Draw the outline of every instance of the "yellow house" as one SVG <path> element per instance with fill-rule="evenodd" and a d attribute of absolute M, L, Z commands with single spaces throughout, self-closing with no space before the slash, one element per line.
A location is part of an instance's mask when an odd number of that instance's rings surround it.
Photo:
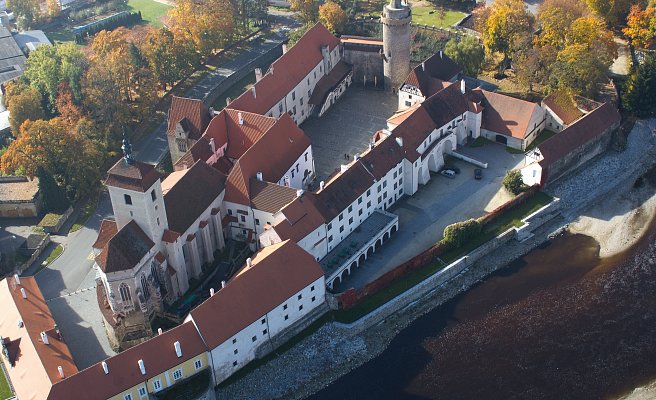
<path fill-rule="evenodd" d="M 166 390 L 212 367 L 206 347 L 193 323 L 184 323 L 141 344 L 131 348 L 64 380 L 53 386 L 48 400 L 80 399 L 91 400 L 141 400 L 148 399 L 149 395 Z"/>

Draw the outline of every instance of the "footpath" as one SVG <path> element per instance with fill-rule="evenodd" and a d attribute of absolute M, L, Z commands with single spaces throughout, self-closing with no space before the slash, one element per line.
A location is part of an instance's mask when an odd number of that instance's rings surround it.
<path fill-rule="evenodd" d="M 216 390 L 217 399 L 301 399 L 313 394 L 337 379 L 382 353 L 397 334 L 419 317 L 466 290 L 493 272 L 506 266 L 564 230 L 586 210 L 641 176 L 656 163 L 656 119 L 637 122 L 628 138 L 627 148 L 621 153 L 610 150 L 591 161 L 582 168 L 557 182 L 547 190 L 549 194 L 559 199 L 559 214 L 533 231 L 531 236 L 521 242 L 510 240 L 440 286 L 436 287 L 418 300 L 413 300 L 411 295 L 404 294 L 399 296 L 408 299 L 405 304 L 398 298 L 392 300 L 395 304 L 392 310 L 382 310 L 385 306 L 349 325 L 329 322 L 282 354 L 257 368 L 242 378 Z M 375 313 L 386 313 L 383 318 L 376 318 Z M 408 292 L 422 289 L 420 284 Z M 372 323 L 372 317 L 380 321 Z"/>

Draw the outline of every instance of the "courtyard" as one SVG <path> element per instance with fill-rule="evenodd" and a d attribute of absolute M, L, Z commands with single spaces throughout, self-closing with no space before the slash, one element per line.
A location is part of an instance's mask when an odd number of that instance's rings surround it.
<path fill-rule="evenodd" d="M 367 90 L 354 86 L 348 88 L 340 100 L 334 105 L 320 118 L 311 118 L 300 126 L 311 140 L 317 178 L 316 182 L 325 181 L 339 169 L 341 164 L 346 164 L 353 160 L 353 156 L 361 153 L 368 148 L 376 131 L 386 128 L 386 119 L 396 111 L 398 102 L 397 97 L 387 92 Z M 348 154 L 348 160 L 344 156 Z"/>

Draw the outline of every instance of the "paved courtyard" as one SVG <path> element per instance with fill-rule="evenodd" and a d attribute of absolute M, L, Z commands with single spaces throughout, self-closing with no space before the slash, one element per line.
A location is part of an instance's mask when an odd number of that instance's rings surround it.
<path fill-rule="evenodd" d="M 327 113 L 320 118 L 311 118 L 300 126 L 310 139 L 314 156 L 317 181 L 326 181 L 335 171 L 340 169 L 340 164 L 346 163 L 345 154 L 349 154 L 349 160 L 352 160 L 354 155 L 363 152 L 369 145 L 375 132 L 386 127 L 386 119 L 396 111 L 398 98 L 390 93 L 363 89 L 351 86 L 337 103 L 331 107 Z"/>
<path fill-rule="evenodd" d="M 399 215 L 399 231 L 378 250 L 352 275 L 345 279 L 343 283 L 335 288 L 336 293 L 352 287 L 361 287 L 431 246 L 441 239 L 444 228 L 449 224 L 485 215 L 511 198 L 502 186 L 502 180 L 507 170 L 523 166 L 524 158 L 522 154 L 511 154 L 500 144 L 488 143 L 483 146 L 474 148 L 466 147 L 458 150 L 488 163 L 488 168 L 483 170 L 483 180 L 477 180 L 473 178 L 475 166 L 460 160 L 456 160 L 450 163 L 457 166 L 462 170 L 453 180 L 434 173 L 427 185 L 421 187 L 413 197 L 406 197 L 387 211 Z"/>

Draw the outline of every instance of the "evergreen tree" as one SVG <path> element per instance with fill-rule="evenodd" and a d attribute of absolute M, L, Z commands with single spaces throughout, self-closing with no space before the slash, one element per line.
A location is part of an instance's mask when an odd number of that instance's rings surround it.
<path fill-rule="evenodd" d="M 69 205 L 69 202 L 63 189 L 58 186 L 51 174 L 41 167 L 38 167 L 37 174 L 39 181 L 39 190 L 42 196 L 43 204 L 43 208 L 45 212 L 61 212 L 67 209 Z"/>
<path fill-rule="evenodd" d="M 648 56 L 641 65 L 634 69 L 626 83 L 624 96 L 623 97 L 624 107 L 639 117 L 646 117 L 656 115 L 656 56 Z"/>

